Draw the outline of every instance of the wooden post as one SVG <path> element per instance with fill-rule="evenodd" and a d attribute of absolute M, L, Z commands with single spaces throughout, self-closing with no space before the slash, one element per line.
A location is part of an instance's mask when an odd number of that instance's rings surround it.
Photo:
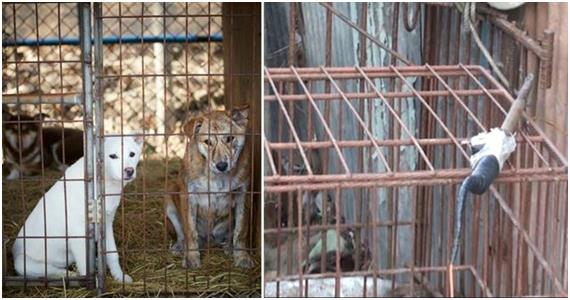
<path fill-rule="evenodd" d="M 250 116 L 251 132 L 257 134 L 261 132 L 261 12 L 261 3 L 224 3 L 222 8 L 224 65 L 224 102 L 226 109 L 245 104 L 250 104 Z M 254 138 L 253 147 L 253 180 L 249 190 L 255 192 L 261 191 L 261 140 L 259 135 L 251 137 Z M 257 193 L 253 198 L 252 210 L 254 223 L 252 232 L 255 238 L 254 246 L 259 250 L 261 245 L 261 196 Z"/>

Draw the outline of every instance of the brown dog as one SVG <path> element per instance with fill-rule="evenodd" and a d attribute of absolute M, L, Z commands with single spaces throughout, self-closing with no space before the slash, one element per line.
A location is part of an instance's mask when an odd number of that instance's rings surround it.
<path fill-rule="evenodd" d="M 245 250 L 247 234 L 249 225 L 247 215 L 250 210 L 250 204 L 245 197 L 249 181 L 250 144 L 246 136 L 248 132 L 248 105 L 227 111 L 215 111 L 190 118 L 182 128 L 188 140 L 179 178 L 171 189 L 178 192 L 165 202 L 166 212 L 170 221 L 168 225 L 170 234 L 176 237 L 177 241 L 172 247 L 173 252 L 184 252 L 183 267 L 195 268 L 200 266 L 200 249 L 214 245 L 222 245 L 228 254 L 233 254 L 235 266 L 247 268 L 252 266 L 252 261 Z"/>

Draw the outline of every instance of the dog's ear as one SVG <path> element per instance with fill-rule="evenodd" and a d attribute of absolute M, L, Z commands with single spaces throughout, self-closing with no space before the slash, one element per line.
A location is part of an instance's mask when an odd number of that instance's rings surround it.
<path fill-rule="evenodd" d="M 240 106 L 236 107 L 234 107 L 231 111 L 231 116 L 232 120 L 238 124 L 238 125 L 243 126 L 247 125 L 248 121 L 249 111 L 249 106 L 248 104 Z"/>
<path fill-rule="evenodd" d="M 193 117 L 188 120 L 183 126 L 183 131 L 188 137 L 193 138 L 199 130 L 202 125 L 204 119 L 200 116 L 196 116 L 198 117 Z"/>

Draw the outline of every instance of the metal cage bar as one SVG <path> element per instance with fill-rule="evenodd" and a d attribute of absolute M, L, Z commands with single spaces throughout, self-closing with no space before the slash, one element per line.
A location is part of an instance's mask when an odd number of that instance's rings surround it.
<path fill-rule="evenodd" d="M 139 291 L 131 286 L 118 284 L 108 279 L 106 257 L 111 251 L 105 247 L 105 198 L 111 196 L 128 198 L 127 206 L 123 200 L 116 217 L 115 236 L 125 243 L 117 248 L 124 269 L 132 268 L 128 261 L 135 257 L 143 263 L 158 255 L 170 254 L 166 235 L 148 234 L 148 230 L 155 229 L 166 232 L 166 223 L 163 228 L 148 219 L 141 224 L 140 246 L 128 245 L 132 241 L 126 229 L 134 215 L 128 211 L 136 199 L 142 202 L 133 211 L 147 217 L 157 211 L 149 205 L 175 194 L 169 190 L 172 174 L 172 159 L 176 158 L 179 144 L 174 140 L 186 140 L 177 123 L 183 123 L 187 113 L 195 108 L 190 105 L 207 98 L 207 112 L 220 108 L 220 94 L 227 74 L 230 81 L 247 78 L 253 83 L 262 73 L 253 67 L 251 71 L 224 70 L 220 30 L 223 16 L 232 21 L 260 18 L 258 11 L 223 12 L 221 3 L 165 3 L 157 5 L 157 13 L 149 12 L 153 4 L 124 4 L 97 3 L 75 5 L 79 21 L 68 29 L 62 17 L 68 13 L 66 4 L 6 4 L 2 6 L 13 9 L 15 21 L 21 15 L 15 11 L 36 8 L 34 28 L 29 28 L 35 36 L 17 35 L 29 29 L 22 25 L 12 37 L 8 31 L 3 34 L 3 50 L 5 54 L 16 50 L 33 53 L 34 57 L 7 55 L 6 66 L 15 71 L 16 83 L 3 88 L 3 103 L 17 107 L 39 105 L 39 109 L 51 105 L 65 107 L 81 104 L 78 110 L 57 120 L 3 120 L 3 126 L 55 125 L 84 126 L 85 179 L 65 178 L 66 183 L 86 182 L 88 236 L 68 235 L 48 237 L 69 239 L 82 238 L 89 241 L 89 277 L 69 275 L 65 280 L 25 278 L 11 275 L 10 270 L 4 267 L 3 280 L 5 287 L 17 285 L 50 287 L 64 284 L 66 287 L 87 286 L 92 296 L 112 293 L 125 294 Z M 213 274 L 200 274 L 194 270 L 176 270 L 186 278 L 185 284 L 172 287 L 173 269 L 168 258 L 161 266 L 138 274 L 146 293 L 175 293 L 179 295 L 195 295 L 199 293 L 254 295 L 259 294 L 259 268 L 255 266 L 244 273 L 232 266 L 223 266 L 224 276 Z M 146 147 L 139 169 L 141 180 L 136 187 L 119 194 L 105 189 L 105 175 L 103 139 L 109 137 L 125 137 L 142 136 L 146 143 L 159 140 L 167 142 L 152 145 L 166 152 L 160 166 L 154 165 L 152 147 Z M 36 89 L 29 93 L 20 87 L 30 76 L 20 74 L 23 66 L 39 71 L 31 75 L 46 87 L 40 71 L 59 66 L 60 86 Z M 259 250 L 256 244 L 255 211 L 251 211 L 245 218 L 250 227 L 245 247 L 233 250 L 244 250 L 256 261 Z M 25 177 L 17 182 L 23 191 L 26 185 L 37 185 L 56 181 L 59 177 L 42 171 L 41 178 Z M 261 194 L 255 187 L 254 177 L 257 166 L 251 162 L 249 189 L 244 192 L 245 201 L 252 205 Z M 164 63 L 154 69 L 148 51 L 153 45 L 164 48 L 159 57 Z M 128 119 L 129 104 L 142 103 L 142 121 Z M 173 125 L 161 118 L 158 131 L 143 122 L 168 114 L 177 118 Z M 58 21 L 59 37 L 54 41 L 51 37 L 49 28 L 42 28 L 42 23 Z M 254 146 L 261 134 L 253 127 L 243 135 Z M 149 38 L 142 33 L 149 31 L 145 26 L 155 21 L 159 32 Z M 145 173 L 163 173 L 158 189 Z M 142 83 L 142 98 L 132 97 L 133 82 Z M 142 127 L 142 133 L 127 133 L 127 120 Z M 250 122 L 260 118 L 254 114 L 257 99 L 247 99 L 250 105 Z M 154 92 L 143 86 L 151 83 L 154 88 L 156 81 L 164 84 Z M 139 60 L 131 61 L 135 47 L 143 52 Z M 70 65 L 77 69 L 73 78 L 63 71 Z M 67 86 L 74 78 L 82 79 L 75 90 Z M 212 196 L 212 206 L 219 193 L 213 190 L 204 193 Z M 186 92 L 177 97 L 178 83 L 182 83 Z M 196 291 L 194 284 L 199 281 L 208 288 Z M 71 32 L 81 37 L 81 44 L 67 34 Z M 261 53 L 255 48 L 250 57 L 255 60 Z M 4 251 L 12 236 L 4 235 Z M 221 289 L 212 289 L 213 285 L 220 282 L 225 286 Z M 160 97 L 161 109 L 155 109 L 156 99 Z M 28 210 L 22 193 L 23 214 Z M 51 12 L 54 18 L 42 18 L 45 12 Z M 28 234 L 30 240 L 47 238 Z M 59 58 L 45 54 L 53 49 Z M 255 156 L 256 150 L 251 147 L 249 155 Z M 109 35 L 110 31 L 118 31 L 119 35 Z M 171 31 L 185 31 L 183 36 Z M 4 74 L 5 82 L 13 79 Z M 193 93 L 204 89 L 205 94 Z M 111 114 L 116 120 L 109 121 Z M 110 109 L 110 102 L 116 108 Z M 245 278 L 246 284 L 239 282 Z M 250 34 L 255 38 L 256 32 Z"/>
<path fill-rule="evenodd" d="M 265 176 L 266 195 L 295 191 L 297 207 L 304 206 L 299 200 L 302 194 L 312 191 L 364 188 L 393 188 L 417 185 L 424 186 L 435 186 L 451 183 L 458 183 L 472 171 L 467 168 L 434 168 L 423 148 L 431 145 L 454 146 L 465 162 L 469 158 L 462 145 L 466 138 L 454 134 L 443 119 L 430 106 L 426 97 L 431 91 L 420 90 L 408 83 L 404 74 L 416 74 L 427 69 L 431 74 L 422 72 L 422 76 L 434 78 L 441 82 L 449 101 L 459 102 L 468 116 L 476 122 L 480 129 L 486 130 L 480 114 L 470 109 L 461 99 L 470 95 L 483 97 L 484 104 L 504 113 L 503 105 L 513 101 L 505 90 L 495 82 L 489 80 L 486 86 L 474 76 L 486 77 L 485 71 L 476 66 L 425 66 L 414 67 L 368 68 L 367 72 L 357 66 L 361 79 L 351 73 L 350 80 L 365 80 L 374 93 L 353 93 L 349 96 L 334 81 L 335 76 L 347 74 L 349 69 L 332 68 L 308 69 L 291 67 L 288 72 L 284 69 L 266 69 L 266 80 L 273 88 L 273 94 L 265 96 L 264 101 L 268 103 L 277 100 L 283 114 L 288 115 L 285 102 L 308 101 L 315 111 L 319 109 L 317 102 L 341 101 L 346 104 L 355 99 L 374 99 L 382 100 L 395 118 L 399 120 L 398 113 L 389 104 L 368 74 L 381 74 L 385 78 L 391 75 L 403 82 L 439 124 L 446 134 L 446 138 L 415 138 L 402 122 L 402 129 L 408 133 L 410 140 L 381 140 L 374 137 L 363 118 L 356 109 L 351 109 L 353 116 L 367 133 L 368 140 L 338 139 L 331 129 L 327 130 L 328 141 L 302 141 L 290 117 L 285 115 L 295 141 L 274 142 L 263 136 L 265 152 L 270 161 L 268 166 L 272 174 Z M 342 172 L 338 174 L 327 174 L 293 175 L 275 165 L 276 153 L 292 149 L 299 149 L 304 152 L 314 150 L 336 148 L 335 152 L 341 161 L 348 160 L 341 149 L 377 149 L 381 147 L 400 147 L 406 145 L 414 146 L 426 163 L 426 169 L 410 171 L 395 170 L 374 174 L 351 169 L 349 178 Z M 526 149 L 545 164 L 541 165 L 520 165 L 513 163 L 502 172 L 495 185 L 502 185 L 507 183 L 548 182 L 555 180 L 567 180 L 567 167 L 564 160 L 557 156 L 556 150 L 546 142 L 547 138 L 538 131 L 523 132 L 517 139 L 517 153 Z M 523 246 L 538 264 L 538 268 L 543 270 L 554 285 L 555 294 L 565 292 L 551 264 L 544 258 L 542 253 L 498 188 L 493 186 L 490 192 L 509 222 L 514 225 L 513 233 L 519 237 Z M 334 229 L 340 237 L 340 229 L 373 228 L 384 226 L 406 226 L 406 222 L 374 222 L 370 225 L 358 221 L 350 224 L 291 224 L 284 228 L 265 228 L 264 235 L 297 234 L 299 244 L 305 231 L 318 232 L 322 230 Z M 299 271 L 299 275 L 278 276 L 275 283 L 290 285 L 287 280 L 298 280 L 299 295 L 307 297 L 307 280 L 311 278 L 320 279 L 335 278 L 335 295 L 339 295 L 342 286 L 339 280 L 348 276 L 375 276 L 382 271 L 340 272 L 338 265 L 335 272 L 311 275 Z M 461 94 L 444 82 L 437 69 L 443 70 L 447 76 L 467 76 L 478 84 Z M 318 98 L 314 97 L 307 87 L 313 81 L 329 81 L 333 86 L 333 94 L 324 94 Z M 295 78 L 303 88 L 300 93 L 280 94 L 276 88 L 279 82 L 286 82 Z M 477 266 L 467 264 L 466 269 L 471 271 L 482 295 L 493 295 L 487 281 L 478 275 Z M 406 271 L 418 272 L 423 266 L 416 266 Z M 302 158 L 303 164 L 311 164 L 307 157 Z M 318 122 L 326 123 L 327 119 L 322 115 Z M 297 219 L 302 219 L 300 208 Z M 497 90 L 493 95 L 488 90 Z M 337 245 L 337 265 L 339 257 Z M 297 250 L 302 251 L 300 243 Z M 348 108 L 355 108 L 349 103 Z M 544 157 L 554 157 L 548 160 Z"/>

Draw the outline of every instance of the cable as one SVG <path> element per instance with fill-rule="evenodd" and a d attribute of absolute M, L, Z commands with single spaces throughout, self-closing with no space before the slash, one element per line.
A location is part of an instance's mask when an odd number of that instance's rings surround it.
<path fill-rule="evenodd" d="M 516 145 L 514 134 L 523 115 L 527 97 L 531 90 L 534 79 L 534 73 L 529 73 L 520 89 L 516 99 L 511 106 L 500 129 L 495 127 L 488 132 L 483 132 L 476 136 L 470 139 L 470 144 L 473 152 L 470 158 L 471 165 L 473 169 L 472 174 L 464 180 L 460 188 L 456 203 L 454 230 L 454 234 L 450 259 L 450 265 L 454 262 L 458 252 L 461 228 L 461 221 L 463 212 L 463 208 L 469 192 L 480 195 L 486 192 L 489 188 L 493 181 L 498 175 L 504 163 L 515 149 Z"/>
<path fill-rule="evenodd" d="M 464 180 L 460 188 L 456 203 L 455 213 L 454 234 L 452 252 L 450 259 L 450 263 L 454 262 L 458 250 L 461 230 L 461 221 L 463 212 L 463 208 L 469 191 L 474 194 L 480 195 L 486 192 L 496 177 L 498 176 L 500 169 L 499 160 L 493 155 L 487 155 L 480 159 L 471 175 Z"/>

